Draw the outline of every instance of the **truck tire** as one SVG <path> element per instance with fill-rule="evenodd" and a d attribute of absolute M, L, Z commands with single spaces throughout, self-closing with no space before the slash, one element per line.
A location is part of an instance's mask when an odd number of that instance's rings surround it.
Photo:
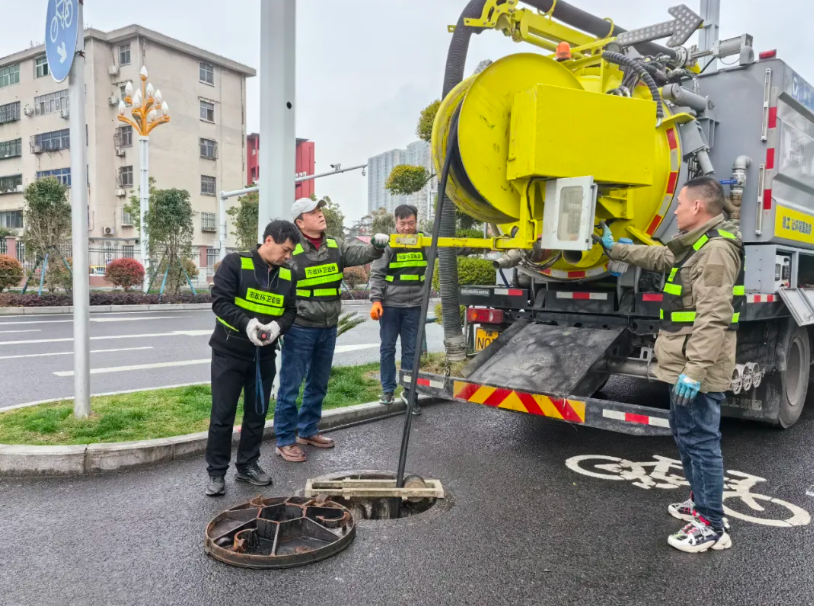
<path fill-rule="evenodd" d="M 806 328 L 797 326 L 793 319 L 788 319 L 792 325 L 781 332 L 776 347 L 776 357 L 778 361 L 785 360 L 785 371 L 772 373 L 764 378 L 764 382 L 758 389 L 763 392 L 764 410 L 777 410 L 777 416 L 769 420 L 785 430 L 795 424 L 802 413 L 808 391 L 811 357 L 811 352 L 809 336 Z"/>

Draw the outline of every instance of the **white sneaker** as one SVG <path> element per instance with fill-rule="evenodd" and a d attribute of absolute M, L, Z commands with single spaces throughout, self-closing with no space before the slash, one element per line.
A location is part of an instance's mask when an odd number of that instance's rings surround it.
<path fill-rule="evenodd" d="M 688 522 L 694 522 L 696 513 L 694 507 L 694 503 L 692 499 L 687 499 L 686 501 L 679 503 L 675 503 L 668 505 L 668 513 L 675 518 Z M 723 521 L 724 528 L 728 533 L 731 529 L 728 518 L 724 517 Z"/>
<path fill-rule="evenodd" d="M 668 537 L 668 544 L 673 547 L 681 551 L 689 553 L 699 553 L 704 552 L 710 549 L 717 550 L 724 550 L 732 547 L 732 541 L 730 536 L 725 529 L 717 532 L 710 526 L 700 520 L 696 519 L 686 525 L 678 532 Z"/>

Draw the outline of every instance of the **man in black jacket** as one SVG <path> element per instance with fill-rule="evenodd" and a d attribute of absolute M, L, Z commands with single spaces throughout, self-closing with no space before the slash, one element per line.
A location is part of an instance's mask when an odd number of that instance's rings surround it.
<path fill-rule="evenodd" d="M 244 395 L 244 411 L 236 462 L 236 480 L 264 486 L 273 482 L 258 464 L 268 402 L 275 375 L 276 341 L 293 323 L 296 313 L 296 277 L 291 270 L 283 266 L 290 257 L 300 237 L 298 228 L 290 222 L 277 220 L 268 224 L 263 234 L 263 243 L 252 252 L 231 253 L 224 258 L 214 278 L 212 294 L 216 325 L 209 343 L 213 350 L 211 369 L 212 408 L 206 453 L 207 469 L 210 479 L 206 492 L 208 496 L 225 495 L 225 476 L 230 460 L 232 435 L 237 405 L 242 390 Z"/>

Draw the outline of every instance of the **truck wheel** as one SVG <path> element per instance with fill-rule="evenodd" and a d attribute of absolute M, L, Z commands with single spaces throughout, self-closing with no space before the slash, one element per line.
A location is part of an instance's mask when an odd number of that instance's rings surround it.
<path fill-rule="evenodd" d="M 786 360 L 786 372 L 775 372 L 764 378 L 764 383 L 759 390 L 763 391 L 764 409 L 773 410 L 778 410 L 777 418 L 772 421 L 784 429 L 791 427 L 800 417 L 805 403 L 808 388 L 811 358 L 810 342 L 807 328 L 794 326 L 789 331 L 781 331 L 781 338 L 777 345 L 777 358 Z M 784 332 L 787 336 L 783 337 Z"/>

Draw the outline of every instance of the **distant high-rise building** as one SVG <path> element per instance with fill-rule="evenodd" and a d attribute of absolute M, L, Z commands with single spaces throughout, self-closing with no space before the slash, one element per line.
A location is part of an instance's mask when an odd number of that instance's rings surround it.
<path fill-rule="evenodd" d="M 385 189 L 386 182 L 394 167 L 403 164 L 426 167 L 430 174 L 434 173 L 432 165 L 431 149 L 429 143 L 419 140 L 408 145 L 406 149 L 394 149 L 368 159 L 368 212 L 370 213 L 380 208 L 384 208 L 391 213 L 401 204 L 410 204 L 416 206 L 419 212 L 419 221 L 427 217 L 428 202 L 431 198 L 430 191 L 437 187 L 435 178 L 431 179 L 420 192 L 407 196 L 397 196 L 393 195 Z"/>

